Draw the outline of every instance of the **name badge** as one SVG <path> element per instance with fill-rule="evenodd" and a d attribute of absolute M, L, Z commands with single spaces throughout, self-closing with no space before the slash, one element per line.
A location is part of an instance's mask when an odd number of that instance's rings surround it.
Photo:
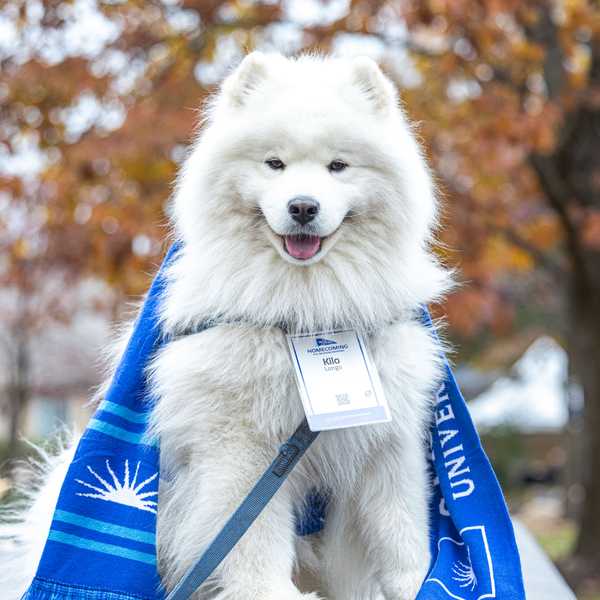
<path fill-rule="evenodd" d="M 378 374 L 368 353 L 363 337 L 354 330 L 335 331 L 287 336 L 300 394 L 309 426 L 312 431 L 318 431 L 359 426 L 390 421 L 391 417 Z"/>

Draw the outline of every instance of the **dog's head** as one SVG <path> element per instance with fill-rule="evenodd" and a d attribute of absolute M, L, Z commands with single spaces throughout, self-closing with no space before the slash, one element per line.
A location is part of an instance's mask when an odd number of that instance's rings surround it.
<path fill-rule="evenodd" d="M 277 317 L 306 325 L 314 324 L 317 312 L 328 323 L 336 312 L 336 322 L 356 321 L 359 314 L 368 315 L 367 320 L 393 318 L 398 311 L 428 300 L 440 291 L 444 276 L 429 254 L 428 243 L 436 212 L 435 196 L 427 168 L 399 105 L 394 87 L 372 60 L 363 57 L 351 60 L 311 57 L 292 59 L 252 52 L 227 79 L 207 109 L 206 122 L 182 172 L 174 204 L 174 222 L 197 271 L 203 273 L 204 280 L 235 291 L 227 302 L 237 304 L 237 313 L 267 322 Z M 344 304 L 339 297 L 354 297 Z M 259 294 L 261 285 L 269 296 Z"/>

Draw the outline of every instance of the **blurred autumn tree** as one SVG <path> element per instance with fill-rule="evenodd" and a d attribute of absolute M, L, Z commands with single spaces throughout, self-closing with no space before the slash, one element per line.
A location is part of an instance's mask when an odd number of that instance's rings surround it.
<path fill-rule="evenodd" d="M 278 2 L 197 0 L 67 1 L 13 0 L 0 7 L 0 172 L 4 191 L 0 197 L 1 275 L 2 284 L 30 296 L 47 275 L 59 273 L 66 285 L 89 272 L 108 280 L 121 297 L 144 291 L 151 266 L 157 262 L 165 235 L 163 209 L 174 175 L 197 118 L 196 111 L 207 91 L 246 50 L 256 47 L 294 53 L 307 48 L 373 54 L 401 87 L 409 115 L 421 122 L 420 129 L 448 202 L 444 236 L 449 262 L 457 263 L 468 285 L 452 296 L 444 308 L 454 332 L 479 347 L 529 321 L 544 316 L 543 326 L 566 341 L 574 377 L 583 387 L 585 399 L 585 493 L 575 567 L 600 572 L 600 159 L 600 12 L 592 0 L 429 0 L 420 2 L 409 0 L 289 0 Z"/>

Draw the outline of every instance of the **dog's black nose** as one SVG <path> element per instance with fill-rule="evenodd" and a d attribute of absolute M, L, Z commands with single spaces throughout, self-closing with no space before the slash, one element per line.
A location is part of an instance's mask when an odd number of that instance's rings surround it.
<path fill-rule="evenodd" d="M 288 212 L 294 220 L 302 225 L 304 225 L 312 221 L 319 212 L 320 207 L 319 202 L 308 196 L 299 196 L 292 199 L 288 202 Z"/>

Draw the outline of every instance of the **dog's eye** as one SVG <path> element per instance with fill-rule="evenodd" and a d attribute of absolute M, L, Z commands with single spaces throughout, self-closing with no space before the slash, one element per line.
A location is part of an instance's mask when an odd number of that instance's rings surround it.
<path fill-rule="evenodd" d="M 276 170 L 282 170 L 285 168 L 285 164 L 279 159 L 275 157 L 265 160 L 265 162 L 271 169 Z"/>
<path fill-rule="evenodd" d="M 332 161 L 331 161 L 327 167 L 330 172 L 338 172 L 342 171 L 348 167 L 348 164 L 341 160 L 337 159 Z"/>

